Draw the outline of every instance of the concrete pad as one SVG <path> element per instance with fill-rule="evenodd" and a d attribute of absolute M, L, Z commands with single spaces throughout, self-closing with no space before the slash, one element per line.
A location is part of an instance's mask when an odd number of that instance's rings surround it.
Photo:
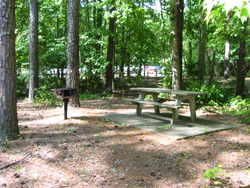
<path fill-rule="evenodd" d="M 190 137 L 210 132 L 222 130 L 243 126 L 242 124 L 237 124 L 233 123 L 214 120 L 203 118 L 199 118 L 194 122 L 191 121 L 189 116 L 181 115 L 180 113 L 178 123 L 173 125 L 170 124 L 172 114 L 167 112 L 161 112 L 161 114 L 157 115 L 151 110 L 143 110 L 142 115 L 140 116 L 136 116 L 135 110 L 127 110 L 118 113 L 114 113 L 106 114 L 102 115 L 102 117 L 121 123 L 125 123 L 128 125 L 159 134 L 169 137 L 173 139 L 181 139 Z"/>

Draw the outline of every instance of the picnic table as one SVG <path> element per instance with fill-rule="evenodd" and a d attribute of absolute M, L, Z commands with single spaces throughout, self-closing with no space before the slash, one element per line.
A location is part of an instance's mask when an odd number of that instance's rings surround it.
<path fill-rule="evenodd" d="M 160 113 L 159 107 L 164 107 L 172 110 L 173 114 L 172 118 L 172 122 L 170 122 L 174 124 L 177 123 L 179 113 L 179 109 L 182 107 L 181 104 L 183 100 L 187 100 L 189 104 L 190 109 L 191 119 L 193 121 L 195 121 L 196 117 L 196 102 L 195 100 L 196 96 L 201 95 L 205 95 L 209 94 L 205 92 L 201 92 L 182 90 L 163 89 L 159 88 L 131 88 L 130 91 L 135 91 L 140 93 L 138 99 L 131 99 L 127 98 L 123 100 L 129 101 L 137 105 L 137 116 L 141 115 L 143 104 L 149 104 L 154 105 L 155 113 L 158 114 Z M 164 104 L 159 102 L 158 99 L 158 95 L 161 93 L 170 94 L 174 99 L 176 104 L 172 105 Z M 145 97 L 148 95 L 152 95 L 153 97 L 153 102 L 147 101 L 145 101 Z"/>

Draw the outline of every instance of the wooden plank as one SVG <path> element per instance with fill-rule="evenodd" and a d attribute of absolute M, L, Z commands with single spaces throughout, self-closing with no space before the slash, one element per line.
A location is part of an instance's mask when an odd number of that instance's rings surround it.
<path fill-rule="evenodd" d="M 178 109 L 182 107 L 183 106 L 169 105 L 163 104 L 155 102 L 145 101 L 136 99 L 124 98 L 123 99 L 123 100 L 131 102 L 137 105 L 136 113 L 138 117 L 139 116 L 141 115 L 142 108 L 142 104 L 149 104 L 153 105 L 167 108 L 172 110 L 172 117 L 171 124 L 176 124 L 178 120 L 178 117 L 179 113 Z"/>
<path fill-rule="evenodd" d="M 192 91 L 180 90 L 165 89 L 159 88 L 130 88 L 131 91 L 148 92 L 146 93 L 161 93 L 174 94 L 183 96 L 192 95 L 206 95 L 209 93 L 203 92 Z"/>
<path fill-rule="evenodd" d="M 160 103 L 147 101 L 137 100 L 139 99 L 134 99 L 124 98 L 123 100 L 129 101 L 130 102 L 142 104 L 146 104 L 153 105 L 161 107 L 172 108 L 177 109 L 182 108 L 182 106 L 170 105 Z"/>

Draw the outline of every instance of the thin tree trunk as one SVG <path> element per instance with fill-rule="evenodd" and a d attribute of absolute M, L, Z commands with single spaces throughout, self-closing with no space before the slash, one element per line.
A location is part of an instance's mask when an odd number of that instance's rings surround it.
<path fill-rule="evenodd" d="M 69 0 L 68 9 L 68 33 L 67 54 L 67 74 L 66 87 L 70 88 L 74 88 L 77 89 L 77 97 L 71 99 L 70 101 L 70 105 L 73 106 L 80 106 L 79 97 L 79 14 L 80 0 Z"/>
<path fill-rule="evenodd" d="M 107 67 L 106 68 L 106 91 L 110 93 L 112 93 L 114 89 L 114 80 L 113 82 L 114 76 L 113 71 L 113 67 L 115 60 L 115 35 L 114 37 L 115 31 L 115 23 L 116 19 L 114 17 L 110 17 L 109 30 L 111 33 L 110 37 L 109 35 L 108 45 L 107 60 L 109 63 Z M 115 1 L 113 0 L 112 3 L 111 14 L 115 9 Z"/>
<path fill-rule="evenodd" d="M 60 37 L 60 19 L 58 15 L 57 17 L 57 39 L 61 38 Z M 60 79 L 60 64 L 57 64 L 57 78 Z"/>
<path fill-rule="evenodd" d="M 206 39 L 205 41 L 206 37 L 205 35 L 206 33 L 206 24 L 204 20 L 202 20 L 201 35 L 201 41 L 200 46 L 201 44 L 200 51 L 200 84 L 202 85 L 204 83 L 205 77 L 205 53 Z"/>
<path fill-rule="evenodd" d="M 162 42 L 162 52 L 163 64 L 164 76 L 168 75 L 167 74 L 166 63 L 166 58 L 165 54 L 166 48 L 165 33 L 165 24 L 164 15 L 163 11 L 162 0 L 160 0 L 161 14 L 161 22 L 162 20 L 161 28 L 163 41 Z M 145 70 L 144 72 L 144 77 L 145 75 Z"/>
<path fill-rule="evenodd" d="M 192 57 L 193 53 L 192 48 L 192 44 L 193 43 L 189 42 L 189 53 L 188 62 L 191 63 L 192 63 L 192 59 L 194 59 Z"/>
<path fill-rule="evenodd" d="M 227 40 L 225 44 L 225 65 L 224 74 L 224 78 L 226 78 L 226 79 L 230 77 L 230 45 L 228 33 L 226 37 L 227 39 Z M 227 33 L 229 29 L 230 29 L 229 25 L 230 19 L 230 13 L 227 17 Z"/>
<path fill-rule="evenodd" d="M 226 78 L 226 79 L 230 77 L 230 42 L 227 40 L 225 44 L 225 65 L 224 74 L 224 78 Z"/>
<path fill-rule="evenodd" d="M 213 51 L 213 57 L 212 61 L 210 65 L 210 70 L 209 81 L 208 85 L 211 86 L 212 86 L 213 82 L 215 69 L 215 65 L 216 59 L 215 60 L 216 53 L 214 49 Z"/>
<path fill-rule="evenodd" d="M 172 40 L 171 38 L 172 54 L 172 88 L 175 90 L 180 90 L 181 88 L 181 79 L 182 53 L 182 43 L 182 25 L 177 25 L 182 23 L 181 19 L 183 19 L 183 0 L 170 0 L 170 10 L 171 30 L 171 34 Z"/>
<path fill-rule="evenodd" d="M 246 34 L 246 26 L 245 24 L 244 29 L 240 34 L 240 41 L 239 56 L 239 60 L 237 68 L 237 86 L 236 95 L 242 96 L 243 100 L 246 96 L 245 90 L 245 86 L 246 68 L 246 64 L 245 60 L 246 56 L 246 38 L 245 40 Z"/>
<path fill-rule="evenodd" d="M 122 26 L 121 39 L 122 45 L 121 50 L 122 48 L 121 53 L 122 54 L 121 57 L 122 55 L 121 60 L 120 69 L 119 76 L 120 80 L 124 81 L 124 69 L 125 63 L 126 53 L 127 47 L 127 43 L 125 35 L 125 29 L 124 25 Z"/>
<path fill-rule="evenodd" d="M 183 57 L 182 59 L 183 47 L 183 28 L 184 12 L 183 14 L 184 8 L 184 0 L 178 0 L 177 7 L 177 30 L 178 40 L 179 56 L 180 72 L 180 89 L 182 86 L 181 87 L 182 83 L 182 71 L 183 73 L 182 65 L 183 65 L 182 61 Z"/>
<path fill-rule="evenodd" d="M 90 94 L 92 94 L 94 89 L 93 80 L 93 71 L 92 73 L 93 67 L 93 62 L 91 61 L 87 63 L 88 71 L 87 78 L 88 86 L 88 90 Z M 86 1 L 86 15 L 87 23 L 86 27 L 87 27 L 86 29 L 89 33 L 91 29 L 90 18 L 89 2 L 90 1 L 86 0 Z M 88 45 L 88 52 L 90 55 L 92 46 Z M 94 21 L 95 22 L 95 18 Z M 95 23 L 93 24 L 95 25 Z"/>
<path fill-rule="evenodd" d="M 131 76 L 130 72 L 131 74 L 130 67 L 130 61 L 131 57 L 130 59 L 130 53 L 128 53 L 128 57 L 127 70 L 127 77 L 130 77 Z"/>
<path fill-rule="evenodd" d="M 30 56 L 30 67 L 29 86 L 29 94 L 28 101 L 32 103 L 35 98 L 36 93 L 36 89 L 38 88 L 39 81 L 38 72 L 38 0 L 31 0 L 29 1 L 30 9 L 30 42 L 29 46 Z"/>
<path fill-rule="evenodd" d="M 0 142 L 7 140 L 13 140 L 18 138 L 19 132 L 17 114 L 17 109 L 16 105 L 17 101 L 16 96 L 16 66 L 15 43 L 15 0 L 1 0 L 0 5 L 0 40 L 0 47 L 1 45 L 0 52 L 0 80 L 1 78 L 0 85 Z"/>

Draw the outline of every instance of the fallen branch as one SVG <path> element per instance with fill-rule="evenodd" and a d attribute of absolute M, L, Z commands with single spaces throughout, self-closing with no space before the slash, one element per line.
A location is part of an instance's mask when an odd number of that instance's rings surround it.
<path fill-rule="evenodd" d="M 9 167 L 14 165 L 24 160 L 31 155 L 31 153 L 29 154 L 23 158 L 19 160 L 4 166 L 0 168 L 0 170 L 2 170 Z"/>

